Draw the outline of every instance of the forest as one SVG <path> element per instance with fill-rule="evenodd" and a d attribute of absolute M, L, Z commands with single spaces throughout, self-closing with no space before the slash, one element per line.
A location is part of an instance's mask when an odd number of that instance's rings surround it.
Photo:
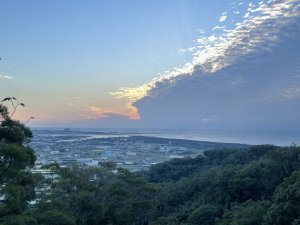
<path fill-rule="evenodd" d="M 176 159 L 152 166 L 149 170 L 137 173 L 133 173 L 125 169 L 118 168 L 114 162 L 107 162 L 98 167 L 73 167 L 63 168 L 56 164 L 48 165 L 44 167 L 52 172 L 52 176 L 45 176 L 31 172 L 36 159 L 34 152 L 28 145 L 32 136 L 31 130 L 23 123 L 14 119 L 4 103 L 12 102 L 15 110 L 23 105 L 14 98 L 4 98 L 0 107 L 0 224 L 5 225 L 185 225 L 300 225 L 300 147 L 293 145 L 286 147 L 281 147 L 270 145 L 261 145 L 238 149 L 221 149 L 209 150 L 194 158 Z"/>

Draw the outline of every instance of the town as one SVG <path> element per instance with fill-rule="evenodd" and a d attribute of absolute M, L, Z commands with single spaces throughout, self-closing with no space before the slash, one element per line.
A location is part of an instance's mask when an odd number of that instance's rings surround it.
<path fill-rule="evenodd" d="M 118 167 L 126 168 L 132 171 L 140 171 L 146 169 L 152 165 L 172 159 L 177 158 L 194 157 L 209 149 L 228 148 L 239 148 L 248 147 L 248 145 L 242 144 L 208 142 L 187 140 L 173 139 L 145 136 L 140 136 L 143 134 L 117 133 L 87 132 L 65 129 L 61 130 L 33 130 L 34 137 L 30 145 L 36 153 L 37 159 L 36 164 L 36 168 L 40 168 L 44 165 L 52 163 L 57 163 L 63 167 L 73 165 L 97 166 L 104 162 L 115 162 Z"/>

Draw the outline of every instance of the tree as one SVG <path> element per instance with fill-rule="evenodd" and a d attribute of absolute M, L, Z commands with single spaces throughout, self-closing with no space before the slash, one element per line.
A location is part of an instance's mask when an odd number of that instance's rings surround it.
<path fill-rule="evenodd" d="M 85 225 L 91 224 L 96 225 L 112 224 L 117 225 L 123 225 L 144 224 L 148 220 L 147 213 L 152 209 L 155 202 L 153 198 L 157 190 L 154 186 L 150 185 L 148 182 L 125 169 L 118 169 L 116 174 L 111 171 L 116 169 L 113 164 L 105 164 L 104 167 L 96 168 L 75 167 L 63 168 L 56 170 L 60 178 L 57 182 L 53 183 L 50 195 L 45 196 L 40 203 L 35 214 L 39 215 L 48 210 L 59 210 L 65 214 L 71 216 L 75 219 L 76 224 Z"/>
<path fill-rule="evenodd" d="M 158 220 L 152 223 L 149 224 L 152 225 L 178 225 L 180 224 L 178 220 L 175 216 L 169 216 L 165 217 L 160 217 L 157 219 Z"/>
<path fill-rule="evenodd" d="M 218 206 L 210 204 L 208 204 L 206 205 L 200 206 L 200 207 L 193 211 L 188 219 L 188 224 L 191 225 L 196 225 L 200 224 L 205 225 L 211 225 L 215 224 L 216 219 L 222 215 L 222 209 Z"/>
<path fill-rule="evenodd" d="M 295 171 L 290 177 L 286 178 L 282 184 L 278 186 L 274 194 L 273 201 L 274 202 L 267 213 L 265 217 L 265 224 L 270 225 L 282 225 L 280 224 L 291 225 L 300 224 L 300 185 L 300 171 Z"/>
<path fill-rule="evenodd" d="M 12 118 L 18 107 L 25 107 L 25 104 L 18 102 L 15 97 L 7 97 L 2 100 L 0 104 L 0 195 L 2 199 L 0 206 L 0 221 L 7 223 L 9 220 L 12 225 L 13 221 L 18 221 L 20 216 L 25 210 L 27 202 L 31 200 L 35 197 L 35 193 L 34 189 L 36 180 L 34 176 L 27 168 L 31 167 L 34 165 L 36 158 L 32 149 L 26 145 L 32 137 L 32 133 L 29 128 L 19 121 Z M 11 102 L 12 113 L 9 113 L 8 107 L 4 103 Z M 15 220 L 11 217 L 15 216 Z"/>
<path fill-rule="evenodd" d="M 17 101 L 18 100 L 14 97 L 5 97 L 0 103 L 0 122 L 1 120 L 0 128 L 0 143 L 14 143 L 22 145 L 26 142 L 30 142 L 31 137 L 32 139 L 32 134 L 31 130 L 27 127 L 26 128 L 25 123 L 21 123 L 20 121 L 16 120 L 13 119 L 13 116 L 19 106 L 24 107 L 25 107 L 25 104 Z M 8 107 L 3 104 L 6 102 L 10 102 L 13 112 L 9 113 Z M 31 120 L 35 117 L 30 117 Z"/>
<path fill-rule="evenodd" d="M 44 225 L 76 225 L 76 223 L 73 217 L 69 215 L 64 213 L 57 210 L 50 210 L 44 212 L 39 216 L 38 217 L 39 224 Z"/>
<path fill-rule="evenodd" d="M 268 201 L 255 201 L 249 200 L 241 204 L 233 203 L 230 208 L 230 209 L 225 210 L 225 211 L 222 218 L 217 224 L 218 225 L 261 225 L 263 220 L 263 218 L 266 212 L 270 206 L 270 202 Z"/>
<path fill-rule="evenodd" d="M 1 223 L 3 225 L 37 225 L 37 223 L 36 219 L 31 217 L 32 216 L 22 215 L 17 215 L 19 216 L 15 216 L 13 217 L 7 218 L 5 222 Z"/>

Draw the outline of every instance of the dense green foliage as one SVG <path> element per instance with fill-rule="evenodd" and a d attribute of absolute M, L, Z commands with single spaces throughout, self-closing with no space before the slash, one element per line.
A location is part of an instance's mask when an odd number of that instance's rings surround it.
<path fill-rule="evenodd" d="M 79 167 L 61 168 L 56 164 L 46 166 L 55 176 L 41 180 L 29 172 L 28 168 L 34 164 L 35 158 L 32 150 L 24 144 L 31 138 L 31 131 L 18 121 L 14 121 L 9 117 L 7 108 L 1 105 L 2 122 L 0 128 L 0 179 L 1 185 L 0 224 L 7 225 L 137 225 L 196 225 L 200 224 L 207 225 L 296 225 L 300 224 L 300 147 L 295 146 L 287 147 L 280 147 L 269 145 L 254 146 L 250 148 L 214 150 L 209 150 L 194 158 L 176 159 L 153 166 L 147 171 L 140 173 L 132 173 L 125 169 L 117 168 L 115 163 L 108 163 L 96 168 Z M 32 199 L 36 199 L 36 204 L 27 204 Z"/>
<path fill-rule="evenodd" d="M 110 173 L 114 165 L 106 165 L 101 168 L 84 169 L 75 167 L 67 169 L 57 169 L 56 171 L 61 177 L 59 181 L 52 184 L 52 193 L 48 196 L 40 203 L 36 213 L 40 214 L 45 211 L 58 209 L 62 210 L 68 215 L 72 215 L 78 224 L 133 224 L 137 221 L 143 224 L 148 210 L 152 209 L 156 203 L 154 199 L 157 189 L 149 184 L 143 179 L 123 169 L 119 169 L 114 173 Z"/>
<path fill-rule="evenodd" d="M 159 181 L 158 185 L 162 187 L 158 197 L 161 203 L 160 208 L 163 210 L 155 210 L 159 217 L 172 215 L 179 219 L 179 223 L 198 224 L 290 224 L 295 224 L 300 217 L 299 180 L 300 158 L 300 147 L 290 147 L 282 148 L 274 146 L 256 146 L 246 150 L 222 150 L 205 152 L 203 156 L 199 156 L 194 159 L 187 159 L 168 162 L 152 167 L 145 175 L 151 181 Z"/>
<path fill-rule="evenodd" d="M 124 225 L 128 224 L 171 225 L 189 224 L 220 225 L 292 225 L 299 224 L 300 214 L 300 148 L 295 146 L 287 147 L 279 147 L 268 145 L 263 145 L 240 150 L 211 150 L 195 158 L 174 160 L 153 166 L 150 170 L 139 174 L 134 174 L 124 169 L 117 169 L 114 163 L 108 163 L 98 168 L 60 168 L 57 164 L 49 166 L 60 178 L 46 181 L 51 187 L 38 204 L 27 213 L 27 219 L 29 215 L 39 224 L 59 224 L 96 225 L 105 224 Z"/>
<path fill-rule="evenodd" d="M 37 177 L 30 173 L 27 169 L 35 164 L 35 156 L 33 150 L 24 144 L 29 142 L 32 135 L 31 130 L 19 121 L 12 119 L 12 116 L 18 106 L 26 106 L 22 103 L 20 103 L 13 97 L 3 99 L 0 105 L 0 199 L 1 197 L 0 206 L 0 222 L 4 222 L 4 224 L 22 224 L 26 223 L 21 221 L 31 221 L 30 216 L 26 219 L 23 215 L 27 207 L 27 202 L 35 198 L 35 185 L 37 181 Z M 9 114 L 8 107 L 2 104 L 7 101 L 11 103 L 14 109 L 13 113 Z"/>

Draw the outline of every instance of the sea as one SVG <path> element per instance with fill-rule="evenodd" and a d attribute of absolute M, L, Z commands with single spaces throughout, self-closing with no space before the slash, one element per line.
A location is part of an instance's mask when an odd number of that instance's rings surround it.
<path fill-rule="evenodd" d="M 204 130 L 200 131 L 176 130 L 156 129 L 156 130 L 133 129 L 105 129 L 83 128 L 71 128 L 73 129 L 65 128 L 34 128 L 34 130 L 69 131 L 73 133 L 93 133 L 92 137 L 101 138 L 116 137 L 141 136 L 156 137 L 172 139 L 194 140 L 199 141 L 205 141 L 227 143 L 235 143 L 255 145 L 265 144 L 269 144 L 281 146 L 300 145 L 300 131 L 284 131 L 248 130 Z"/>

